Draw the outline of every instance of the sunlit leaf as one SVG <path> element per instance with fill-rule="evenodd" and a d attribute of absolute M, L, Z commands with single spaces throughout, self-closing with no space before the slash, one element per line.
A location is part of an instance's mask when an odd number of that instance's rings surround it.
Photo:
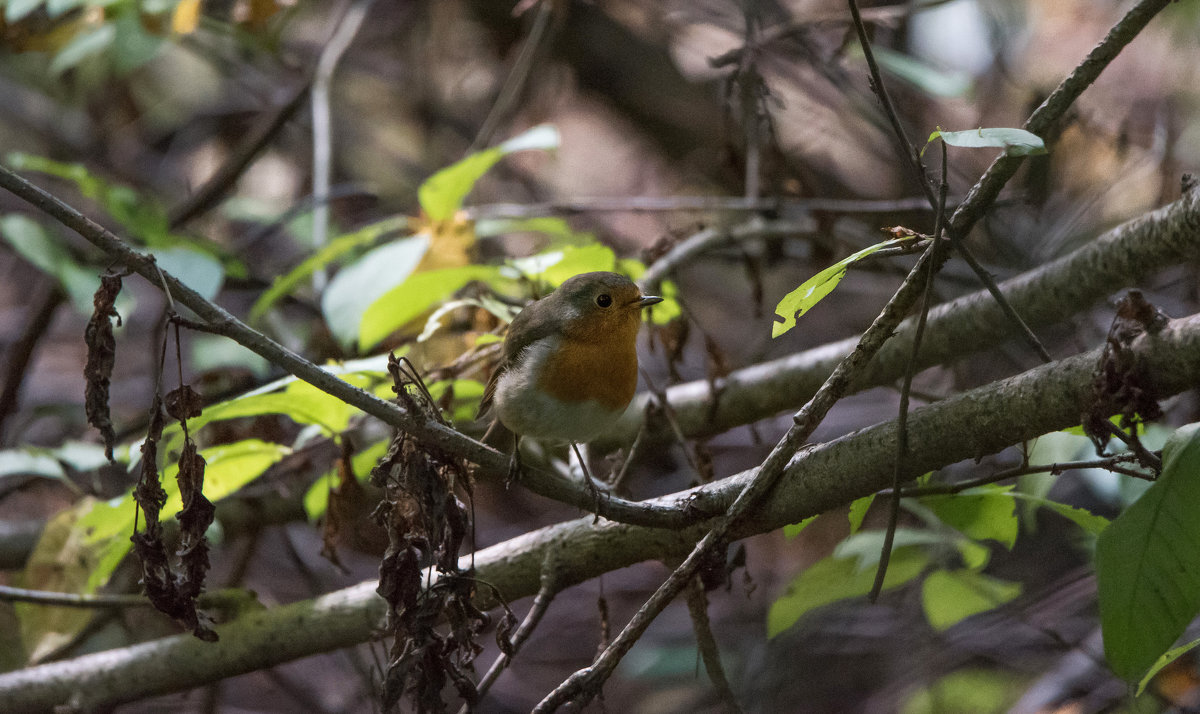
<path fill-rule="evenodd" d="M 1138 681 L 1183 632 L 1200 610 L 1200 520 L 1195 517 L 1200 505 L 1200 422 L 1180 428 L 1163 447 L 1163 472 L 1156 482 L 1100 535 L 1097 543 L 1096 564 L 1101 623 L 1107 660 L 1115 674 L 1130 682 Z"/>
<path fill-rule="evenodd" d="M 130 549 L 135 515 L 135 503 L 131 491 L 111 501 L 91 501 L 79 511 L 80 515 L 76 528 L 96 562 L 91 568 L 83 592 L 92 593 L 105 583 Z M 201 454 L 207 462 L 204 480 L 204 495 L 215 503 L 258 478 L 265 470 L 292 451 L 287 446 L 253 439 L 202 449 Z M 175 477 L 178 472 L 178 464 L 170 464 L 162 471 L 162 485 L 167 494 L 167 502 L 161 512 L 161 519 L 172 517 L 181 509 L 181 498 Z"/>
<path fill-rule="evenodd" d="M 196 30 L 199 24 L 201 5 L 201 0 L 180 0 L 171 17 L 171 31 L 178 34 L 190 34 Z"/>
<path fill-rule="evenodd" d="M 797 319 L 814 306 L 834 289 L 845 275 L 850 265 L 881 250 L 912 239 L 907 237 L 891 239 L 860 250 L 818 273 L 785 296 L 776 306 L 777 319 L 772 325 L 772 337 L 776 338 L 795 328 Z"/>
<path fill-rule="evenodd" d="M 967 148 L 1002 148 L 1007 156 L 1022 156 L 1043 154 L 1047 153 L 1044 141 L 1035 134 L 1019 128 L 981 128 L 977 129 L 951 132 L 939 130 L 932 132 L 926 145 L 939 138 L 952 146 Z"/>
<path fill-rule="evenodd" d="M 1082 529 L 1088 535 L 1097 536 L 1107 528 L 1110 522 L 1107 518 L 1093 514 L 1085 509 L 1029 494 L 1015 491 L 1011 495 L 1015 498 L 1025 502 L 1034 507 L 1046 508 L 1070 520 Z"/>
<path fill-rule="evenodd" d="M 1002 580 L 971 570 L 937 570 L 927 576 L 922 585 L 922 603 L 927 620 L 934 630 L 940 632 L 945 630 L 969 616 L 992 609 L 1016 598 L 1023 591 L 1020 583 Z"/>
<path fill-rule="evenodd" d="M 447 220 L 462 207 L 463 201 L 480 178 L 505 155 L 518 151 L 532 149 L 551 149 L 559 147 L 560 139 L 557 129 L 549 125 L 540 125 L 495 147 L 477 152 L 434 174 L 419 187 L 418 200 L 427 217 L 434 222 Z"/>
<path fill-rule="evenodd" d="M 257 321 L 278 301 L 291 293 L 317 270 L 326 267 L 343 256 L 357 249 L 371 244 L 388 234 L 407 229 L 411 221 L 405 216 L 392 216 L 332 240 L 320 250 L 307 258 L 289 272 L 276 278 L 270 287 L 256 300 L 249 313 L 249 318 L 252 323 Z M 416 246 L 409 246 L 400 252 L 416 251 Z M 383 253 L 381 257 L 388 257 L 390 253 Z"/>
<path fill-rule="evenodd" d="M 1010 549 L 1014 546 L 1019 530 L 1019 525 L 1015 511 L 1015 503 L 1012 493 L 1013 486 L 988 486 L 969 490 L 953 495 L 924 496 L 919 501 L 931 509 L 943 522 L 973 539 L 979 540 L 992 539 Z"/>
<path fill-rule="evenodd" d="M 875 498 L 876 493 L 868 495 L 857 499 L 850 504 L 848 515 L 851 534 L 857 533 Z"/>
<path fill-rule="evenodd" d="M 422 272 L 411 275 L 404 283 L 396 286 L 370 304 L 362 315 L 357 336 L 360 349 L 370 349 L 396 330 L 404 326 L 447 298 L 472 280 L 492 281 L 499 276 L 499 268 L 494 266 L 469 265 L 461 267 Z"/>
<path fill-rule="evenodd" d="M 798 523 L 788 524 L 784 526 L 783 531 L 786 538 L 790 540 L 797 536 L 814 521 L 815 521 L 819 514 L 804 519 Z"/>
<path fill-rule="evenodd" d="M 321 298 L 322 312 L 331 331 L 341 344 L 350 345 L 359 339 L 361 349 L 367 349 L 375 343 L 360 339 L 364 321 L 371 306 L 410 278 L 428 249 L 430 238 L 429 234 L 418 234 L 373 249 L 351 264 L 341 269 L 328 284 Z M 414 313 L 410 318 L 423 312 L 423 308 Z"/>

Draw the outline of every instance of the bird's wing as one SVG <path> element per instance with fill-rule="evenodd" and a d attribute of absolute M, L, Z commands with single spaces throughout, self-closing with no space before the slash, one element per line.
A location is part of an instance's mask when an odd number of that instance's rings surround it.
<path fill-rule="evenodd" d="M 516 363 L 522 353 L 529 345 L 554 331 L 554 326 L 542 306 L 543 301 L 537 301 L 525 307 L 511 322 L 504 341 L 501 360 L 491 374 L 486 384 L 477 414 L 476 419 L 482 418 L 491 408 L 499 379 L 510 366 Z"/>

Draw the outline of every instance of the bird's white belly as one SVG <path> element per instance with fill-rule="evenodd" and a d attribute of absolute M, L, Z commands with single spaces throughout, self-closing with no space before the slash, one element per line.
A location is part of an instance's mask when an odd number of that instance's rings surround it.
<path fill-rule="evenodd" d="M 579 402 L 563 402 L 536 389 L 536 377 L 544 360 L 557 348 L 556 338 L 545 338 L 531 345 L 523 352 L 517 364 L 509 368 L 499 379 L 496 386 L 495 405 L 500 422 L 518 434 L 536 439 L 566 441 L 585 443 L 597 437 L 617 421 L 624 410 L 611 410 L 594 400 Z"/>

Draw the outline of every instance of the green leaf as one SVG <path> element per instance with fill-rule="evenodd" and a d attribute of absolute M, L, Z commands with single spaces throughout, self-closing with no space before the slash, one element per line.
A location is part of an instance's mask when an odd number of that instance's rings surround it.
<path fill-rule="evenodd" d="M 108 501 L 93 501 L 81 509 L 77 527 L 90 551 L 95 554 L 98 562 L 89 575 L 84 591 L 91 594 L 106 582 L 130 548 L 135 516 L 135 502 L 131 491 L 122 496 Z M 200 452 L 206 461 L 203 492 L 207 498 L 215 503 L 256 479 L 269 467 L 291 452 L 286 446 L 254 439 L 204 449 Z M 162 485 L 168 496 L 161 513 L 162 520 L 174 515 L 182 506 L 177 480 L 178 464 L 171 464 L 161 472 Z"/>
<path fill-rule="evenodd" d="M 1017 128 L 982 128 L 978 129 L 948 132 L 939 129 L 931 133 L 927 145 L 939 138 L 952 146 L 967 148 L 1002 148 L 1006 156 L 1022 156 L 1043 154 L 1047 153 L 1043 140 L 1030 132 Z"/>
<path fill-rule="evenodd" d="M 456 163 L 436 173 L 424 182 L 418 189 L 418 200 L 427 217 L 433 221 L 449 220 L 462 206 L 463 201 L 481 177 L 504 156 L 517 151 L 535 149 L 552 149 L 560 146 L 560 138 L 557 129 L 549 125 L 540 125 L 499 145 L 470 155 Z"/>
<path fill-rule="evenodd" d="M 1098 536 L 1109 526 L 1110 522 L 1107 518 L 1093 514 L 1087 510 L 1030 494 L 1014 491 L 1011 495 L 1015 498 L 1025 502 L 1034 507 L 1044 507 L 1070 520 L 1080 527 L 1087 535 Z"/>
<path fill-rule="evenodd" d="M 845 275 L 850 265 L 879 251 L 906 241 L 911 241 L 910 237 L 891 239 L 863 249 L 821 271 L 782 298 L 776 308 L 777 319 L 772 325 L 772 337 L 776 338 L 795 328 L 797 319 L 814 306 L 834 289 Z"/>
<path fill-rule="evenodd" d="M 346 429 L 351 418 L 356 412 L 355 408 L 304 381 L 290 380 L 281 391 L 257 392 L 206 407 L 200 416 L 188 420 L 189 428 L 193 434 L 209 423 L 224 420 L 278 414 L 285 416 L 299 424 L 318 426 L 327 437 L 340 433 Z M 341 377 L 353 386 L 364 387 L 374 380 L 369 375 L 346 374 Z M 163 433 L 169 449 L 176 448 L 174 441 L 182 435 L 177 425 L 172 425 Z"/>
<path fill-rule="evenodd" d="M 491 282 L 499 276 L 499 268 L 495 266 L 467 265 L 459 267 L 425 271 L 411 275 L 404 283 L 396 286 L 370 304 L 362 315 L 357 335 L 360 349 L 365 350 L 372 348 L 389 335 L 450 296 L 469 282 L 475 280 Z"/>
<path fill-rule="evenodd" d="M 969 73 L 959 71 L 940 69 L 907 55 L 892 51 L 880 46 L 873 46 L 872 51 L 881 67 L 928 94 L 936 97 L 955 98 L 965 96 L 972 90 L 973 82 Z"/>
<path fill-rule="evenodd" d="M 224 268 L 218 259 L 206 252 L 182 245 L 154 248 L 151 251 L 160 268 L 178 279 L 206 299 L 211 300 L 219 293 L 225 276 Z"/>
<path fill-rule="evenodd" d="M 850 524 L 850 533 L 853 534 L 857 533 L 875 498 L 875 494 L 870 494 L 854 501 L 850 504 L 848 516 Z"/>
<path fill-rule="evenodd" d="M 116 31 L 116 35 L 111 54 L 112 66 L 117 75 L 124 76 L 153 59 L 164 45 L 164 38 L 146 31 L 137 8 L 126 6 L 119 13 L 112 23 Z"/>
<path fill-rule="evenodd" d="M 528 257 L 509 260 L 508 265 L 519 274 L 529 279 L 537 279 L 553 289 L 571 277 L 580 273 L 596 271 L 613 271 L 617 266 L 617 260 L 613 250 L 602 244 L 596 243 L 582 246 L 569 246 L 561 250 L 544 252 Z M 636 280 L 637 276 L 629 276 Z"/>
<path fill-rule="evenodd" d="M 483 394 L 485 385 L 477 380 L 461 378 L 453 380 L 440 380 L 428 386 L 429 391 L 435 402 L 440 401 L 448 388 L 453 384 L 454 391 L 450 406 L 450 412 L 447 416 L 454 423 L 470 423 L 474 421 L 478 406 Z"/>
<path fill-rule="evenodd" d="M 575 230 L 565 219 L 557 217 L 532 217 L 530 218 L 497 218 L 476 220 L 474 229 L 476 236 L 482 238 L 517 233 L 539 233 L 551 238 L 551 245 L 584 245 L 596 243 L 597 239 L 593 233 Z"/>
<path fill-rule="evenodd" d="M 928 574 L 922 586 L 922 603 L 927 620 L 935 631 L 942 632 L 969 616 L 992 609 L 1016 598 L 1023 591 L 1020 583 L 998 579 L 970 570 L 959 570 L 953 571 L 939 570 Z"/>
<path fill-rule="evenodd" d="M 886 532 L 882 530 L 860 531 L 860 532 L 846 538 L 835 547 L 832 557 L 852 560 L 860 571 L 874 570 L 879 563 Z M 910 528 L 900 527 L 895 529 L 892 546 L 893 552 L 912 546 L 920 546 L 927 551 L 932 550 L 955 548 L 957 541 L 965 540 L 955 534 Z"/>
<path fill-rule="evenodd" d="M 785 537 L 790 540 L 797 536 L 819 516 L 819 514 L 804 519 L 797 523 L 789 524 L 785 525 L 783 530 Z"/>
<path fill-rule="evenodd" d="M 1020 674 L 992 669 L 963 669 L 948 674 L 927 687 L 918 690 L 908 697 L 900 711 L 904 714 L 945 714 L 949 712 L 970 712 L 974 714 L 1002 714 L 1018 701 L 1028 684 Z"/>
<path fill-rule="evenodd" d="M 94 175 L 82 164 L 59 162 L 43 157 L 17 152 L 8 155 L 8 161 L 16 170 L 41 172 L 74 183 L 83 196 L 97 203 L 110 215 L 128 229 L 140 240 L 148 246 L 154 248 L 174 247 L 181 245 L 195 245 L 196 240 L 170 236 L 166 211 L 157 201 L 127 186 L 111 183 Z"/>
<path fill-rule="evenodd" d="M 4 483 L 7 477 L 18 476 L 32 476 L 51 479 L 66 479 L 66 473 L 58 460 L 44 449 L 27 447 L 21 448 L 0 450 L 0 484 Z"/>
<path fill-rule="evenodd" d="M 278 301 L 291 293 L 317 270 L 326 267 L 343 256 L 361 247 L 372 244 L 386 235 L 407 229 L 411 220 L 406 216 L 393 216 L 371 224 L 353 232 L 333 239 L 320 250 L 307 258 L 286 274 L 276 278 L 271 286 L 256 301 L 249 312 L 249 318 L 252 323 L 256 322 Z M 414 246 L 400 252 L 407 254 L 408 250 L 416 251 Z M 383 257 L 390 255 L 384 252 Z"/>
<path fill-rule="evenodd" d="M 1012 493 L 1013 486 L 986 486 L 951 495 L 927 496 L 921 498 L 920 502 L 931 509 L 940 520 L 971 538 L 978 540 L 991 539 L 1000 543 L 1010 550 L 1014 546 L 1019 530 L 1019 525 L 1015 512 L 1015 503 Z"/>
<path fill-rule="evenodd" d="M 1115 674 L 1130 682 L 1138 681 L 1183 632 L 1200 610 L 1200 521 L 1195 514 L 1200 511 L 1200 422 L 1179 428 L 1163 447 L 1163 472 L 1156 482 L 1100 535 L 1097 545 L 1096 560 L 1100 613 L 1106 656 Z"/>
<path fill-rule="evenodd" d="M 10 214 L 0 217 L 0 234 L 16 252 L 40 270 L 55 279 L 70 298 L 73 306 L 82 314 L 91 314 L 93 307 L 92 295 L 100 283 L 96 271 L 86 268 L 74 260 L 68 251 L 52 238 L 40 223 L 20 214 Z"/>
<path fill-rule="evenodd" d="M 870 591 L 874 578 L 874 570 L 860 569 L 854 558 L 840 558 L 831 556 L 818 561 L 793 579 L 786 592 L 771 605 L 767 619 L 768 637 L 774 637 L 793 626 L 802 616 L 815 609 L 841 600 L 865 595 Z M 908 546 L 896 549 L 893 553 L 884 583 L 884 590 L 896 587 L 917 577 L 929 563 L 929 557 L 921 547 Z"/>
<path fill-rule="evenodd" d="M 45 0 L 6 0 L 4 19 L 6 23 L 13 24 L 18 22 L 23 19 L 43 4 Z"/>
<path fill-rule="evenodd" d="M 56 54 L 49 67 L 50 74 L 56 76 L 78 65 L 93 56 L 102 53 L 112 45 L 117 34 L 115 25 L 109 23 L 105 23 L 91 30 L 78 34 L 60 50 Z"/>
<path fill-rule="evenodd" d="M 348 346 L 360 338 L 365 316 L 371 306 L 391 291 L 402 285 L 410 278 L 429 248 L 430 238 L 427 233 L 420 233 L 373 249 L 335 275 L 326 288 L 321 299 L 322 312 L 331 331 L 341 344 Z M 375 343 L 362 342 L 361 347 L 366 350 Z"/>
<path fill-rule="evenodd" d="M 317 479 L 304 496 L 303 503 L 309 522 L 316 522 L 327 510 L 330 490 L 338 485 L 337 469 L 333 468 Z M 356 479 L 361 482 L 366 480 L 375 464 L 384 456 L 390 443 L 390 439 L 385 439 L 376 442 L 351 457 L 351 466 Z"/>
<path fill-rule="evenodd" d="M 1188 643 L 1169 650 L 1161 656 L 1158 659 L 1139 682 L 1136 692 L 1136 696 L 1141 696 L 1148 685 L 1159 672 L 1183 655 L 1200 646 L 1200 639 L 1196 639 Z"/>

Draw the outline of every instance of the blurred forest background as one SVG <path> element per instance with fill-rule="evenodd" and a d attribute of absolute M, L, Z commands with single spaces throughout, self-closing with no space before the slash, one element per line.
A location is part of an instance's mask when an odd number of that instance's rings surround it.
<path fill-rule="evenodd" d="M 268 287 L 331 239 L 387 218 L 419 215 L 418 188 L 432 173 L 543 123 L 558 129 L 557 149 L 507 155 L 476 184 L 465 204 L 472 221 L 517 221 L 470 246 L 472 260 L 493 264 L 583 236 L 648 264 L 688 236 L 765 216 L 776 228 L 708 251 L 672 272 L 683 318 L 645 330 L 640 350 L 646 388 L 705 378 L 862 333 L 894 290 L 912 259 L 866 263 L 783 338 L 771 339 L 772 308 L 784 294 L 836 260 L 883 239 L 885 226 L 932 232 L 933 218 L 868 85 L 866 64 L 840 0 L 534 1 L 343 2 L 6 0 L 0 71 L 0 155 L 29 178 L 127 239 L 148 222 L 219 257 L 216 272 L 184 260 L 183 281 L 209 281 L 219 304 L 243 318 Z M 1135 705 L 1102 663 L 1088 541 L 1067 521 L 1043 510 L 1029 514 L 1014 548 L 993 545 L 988 573 L 1022 585 L 1018 598 L 941 632 L 928 624 L 916 585 L 891 590 L 874 606 L 860 599 L 838 603 L 769 638 L 766 612 L 802 569 L 829 554 L 849 529 L 845 509 L 825 514 L 794 539 L 773 531 L 730 548 L 740 566 L 709 596 L 712 627 L 734 692 L 747 712 L 1118 711 Z M 1200 3 L 1171 3 L 1082 96 L 1043 156 L 1030 158 L 968 241 L 998 281 L 1049 262 L 1122 222 L 1179 198 L 1181 173 L 1200 167 Z M 0 196 L 0 439 L 0 583 L 61 590 L 67 584 L 19 576 L 46 520 L 87 494 L 111 499 L 136 479 L 122 464 L 107 466 L 84 416 L 84 328 L 105 256 L 6 192 Z M 933 130 L 1018 126 L 1132 4 L 1110 0 L 955 0 L 862 6 L 902 123 L 919 146 Z M 297 449 L 224 504 L 207 588 L 246 587 L 266 606 L 301 600 L 376 577 L 384 541 L 367 527 L 338 541 L 339 566 L 322 558 L 322 526 L 307 520 L 301 499 L 336 460 L 337 448 L 327 441 Z M 478 711 L 527 711 L 567 675 L 590 662 L 601 639 L 601 598 L 615 633 L 670 570 L 649 561 L 566 590 Z M 121 706 L 120 711 L 375 711 L 382 646 L 366 644 L 222 681 L 210 687 Z M 677 601 L 658 619 L 603 690 L 607 711 L 648 712 L 723 711 L 700 663 L 687 607 Z M 757 465 L 791 423 L 789 412 L 720 434 L 639 454 L 626 483 L 631 498 L 658 496 Z M 110 404 L 119 440 L 128 445 L 143 437 L 162 341 L 163 293 L 135 276 L 122 294 Z M 19 642 L 15 610 L 0 602 L 0 670 L 21 667 L 30 656 L 63 658 L 180 631 L 169 619 L 145 609 L 109 610 L 48 640 Z M 317 363 L 360 356 L 328 321 L 319 294 L 328 276 L 319 270 L 263 315 L 259 329 Z M 218 336 L 184 332 L 184 374 L 210 404 L 265 384 L 284 372 Z M 473 493 L 479 548 L 582 514 L 519 488 L 480 482 Z M 923 372 L 914 387 L 918 404 L 1031 368 L 1039 359 L 1015 341 Z M 1127 478 L 1077 470 L 1056 479 L 1053 497 L 1111 518 L 1133 497 Z M 896 416 L 899 391 L 886 386 L 841 401 L 812 438 L 821 442 Z M 1110 302 L 1038 331 L 1056 358 L 1101 346 L 1113 316 Z M 204 446 L 255 437 L 296 446 L 313 436 L 290 418 L 261 416 L 213 424 L 200 434 Z M 1180 262 L 1139 287 L 1171 316 L 1198 312 L 1197 264 Z M 961 201 L 995 150 L 949 150 L 949 201 Z M 1195 667 L 1137 705 L 1142 712 L 1200 707 Z M 970 269 L 952 259 L 935 284 L 943 301 L 980 289 Z M 1200 420 L 1195 391 L 1166 403 L 1167 425 Z M 1087 457 L 1087 440 L 1046 439 L 1049 461 Z M 471 343 L 460 338 L 427 350 L 423 370 L 448 364 Z M 122 567 L 106 592 L 138 592 L 136 567 Z M 57 246 L 39 266 L 28 241 Z M 547 235 L 530 218 L 564 218 Z M 864 527 L 880 529 L 886 518 L 877 504 Z M 1018 462 L 1015 449 L 984 464 Z M 481 669 L 497 655 L 488 635 Z M 369 353 L 402 343 L 395 335 Z"/>

